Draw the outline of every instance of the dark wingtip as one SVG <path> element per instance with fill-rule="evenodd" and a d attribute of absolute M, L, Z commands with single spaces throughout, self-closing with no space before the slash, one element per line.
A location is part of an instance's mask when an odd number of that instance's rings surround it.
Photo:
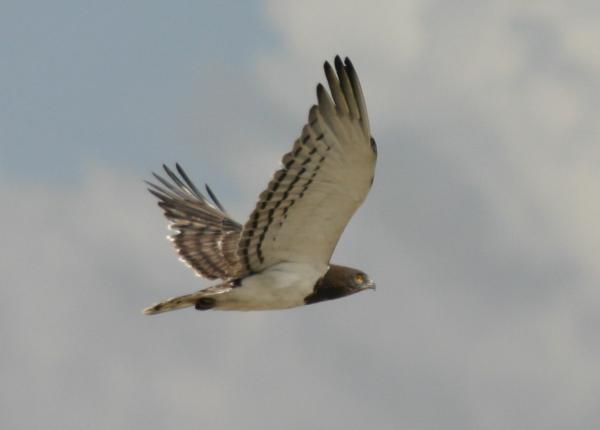
<path fill-rule="evenodd" d="M 184 181 L 187 186 L 192 192 L 195 196 L 199 198 L 204 199 L 203 195 L 200 192 L 196 187 L 179 163 L 175 162 L 176 169 L 181 177 Z"/>
<path fill-rule="evenodd" d="M 351 73 L 356 74 L 356 72 L 352 62 L 351 61 L 348 57 L 346 57 L 344 62 L 346 67 Z"/>
<path fill-rule="evenodd" d="M 338 74 L 343 70 L 344 66 L 344 65 L 339 55 L 337 55 L 334 62 L 336 70 L 338 73 Z"/>
<path fill-rule="evenodd" d="M 226 213 L 226 211 L 219 201 L 216 196 L 212 191 L 208 184 L 205 184 L 205 188 L 208 194 L 217 207 L 224 213 Z"/>
<path fill-rule="evenodd" d="M 326 93 L 326 91 L 324 87 L 321 83 L 319 83 L 316 88 L 317 96 L 318 98 L 323 96 L 324 93 Z"/>
<path fill-rule="evenodd" d="M 152 195 L 158 199 L 159 199 L 159 203 L 158 203 L 160 206 L 160 202 L 163 202 L 167 200 L 167 197 L 161 194 L 157 191 L 151 188 L 147 188 L 147 189 Z"/>
<path fill-rule="evenodd" d="M 152 193 L 155 190 L 160 189 L 160 187 L 153 183 L 149 181 L 145 180 L 142 181 L 150 188 L 146 188 Z"/>

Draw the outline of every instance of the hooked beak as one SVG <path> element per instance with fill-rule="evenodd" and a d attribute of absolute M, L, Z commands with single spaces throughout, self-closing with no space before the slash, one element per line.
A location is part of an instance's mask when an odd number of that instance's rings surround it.
<path fill-rule="evenodd" d="M 365 289 L 369 289 L 376 290 L 376 285 L 374 281 L 370 279 L 369 280 L 366 285 Z"/>

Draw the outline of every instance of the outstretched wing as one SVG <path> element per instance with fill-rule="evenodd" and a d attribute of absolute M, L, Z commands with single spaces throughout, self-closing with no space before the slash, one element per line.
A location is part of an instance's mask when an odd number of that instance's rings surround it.
<path fill-rule="evenodd" d="M 180 166 L 176 163 L 176 169 L 179 176 L 166 166 L 163 167 L 170 181 L 156 174 L 154 176 L 161 186 L 148 182 L 150 192 L 159 199 L 159 205 L 164 211 L 165 216 L 170 220 L 170 228 L 178 231 L 171 238 L 180 257 L 187 263 L 201 276 L 211 279 L 226 279 L 241 276 L 243 268 L 237 254 L 237 248 L 242 229 L 241 225 L 230 218 L 208 186 L 205 186 L 212 203 L 197 189 Z"/>
<path fill-rule="evenodd" d="M 292 150 L 282 158 L 283 167 L 275 173 L 266 190 L 260 194 L 256 207 L 244 227 L 238 251 L 241 262 L 248 272 L 257 272 L 273 264 L 284 261 L 328 264 L 338 240 L 351 217 L 366 197 L 373 180 L 377 154 L 374 140 L 370 137 L 370 127 L 365 103 L 359 81 L 352 63 L 346 58 L 345 63 L 337 56 L 334 63 L 336 72 L 326 61 L 324 68 L 333 100 L 320 83 L 317 88 L 318 104 L 310 108 L 308 120 Z"/>

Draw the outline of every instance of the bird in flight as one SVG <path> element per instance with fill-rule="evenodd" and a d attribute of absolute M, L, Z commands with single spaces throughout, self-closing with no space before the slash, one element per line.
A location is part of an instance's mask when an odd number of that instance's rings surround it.
<path fill-rule="evenodd" d="M 165 177 L 154 174 L 157 183 L 147 182 L 151 193 L 157 197 L 171 228 L 177 232 L 171 239 L 180 257 L 199 275 L 208 279 L 221 279 L 221 283 L 193 293 L 164 300 L 145 309 L 144 314 L 155 314 L 194 306 L 198 310 L 257 310 L 284 309 L 347 296 L 376 286 L 364 271 L 329 263 L 331 256 L 342 233 L 352 216 L 364 200 L 373 183 L 377 154 L 376 144 L 371 135 L 366 105 L 356 71 L 348 57 L 343 61 L 337 55 L 333 67 L 325 61 L 324 69 L 330 93 L 320 83 L 317 87 L 317 104 L 310 108 L 307 122 L 291 151 L 284 155 L 281 168 L 275 172 L 266 189 L 260 195 L 254 211 L 243 226 L 229 216 L 210 188 L 206 186 L 207 196 L 199 191 L 178 163 L 173 170 L 164 165 Z"/>

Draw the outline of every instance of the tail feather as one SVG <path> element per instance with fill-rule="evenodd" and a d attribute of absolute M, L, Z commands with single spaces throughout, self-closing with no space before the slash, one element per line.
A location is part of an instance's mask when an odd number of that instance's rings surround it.
<path fill-rule="evenodd" d="M 168 298 L 144 309 L 143 313 L 147 315 L 152 315 L 180 309 L 195 306 L 203 299 L 208 299 L 228 291 L 232 288 L 230 284 L 223 284 L 204 289 L 190 294 Z M 211 303 L 210 301 L 204 303 L 204 305 L 198 309 L 208 309 L 214 306 L 207 306 L 206 303 Z"/>

